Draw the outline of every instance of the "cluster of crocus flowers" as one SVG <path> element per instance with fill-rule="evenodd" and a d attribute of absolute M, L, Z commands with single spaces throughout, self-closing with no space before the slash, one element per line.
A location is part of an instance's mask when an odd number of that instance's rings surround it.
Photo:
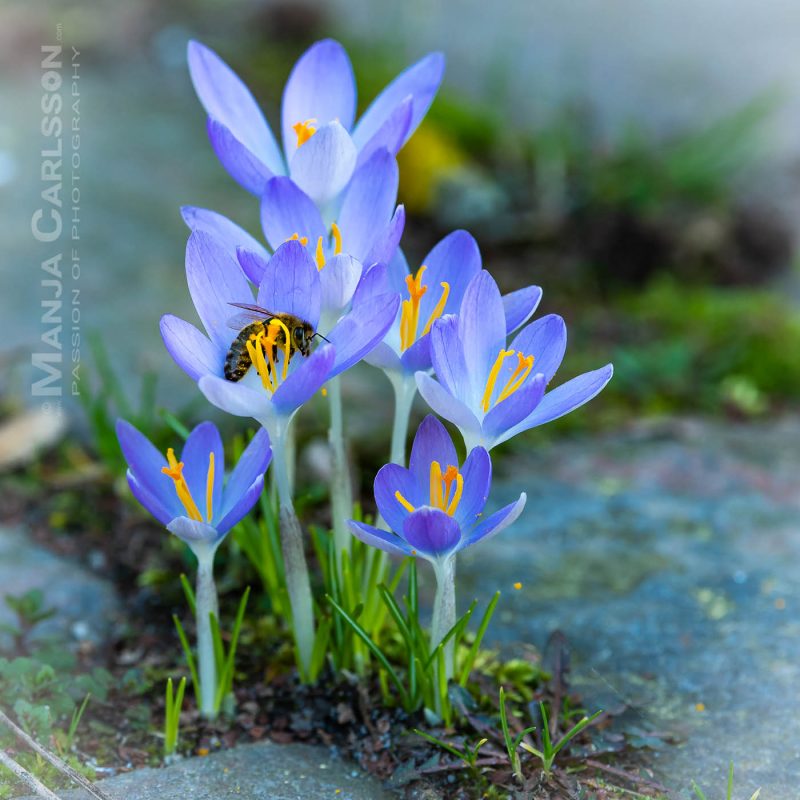
<path fill-rule="evenodd" d="M 262 429 L 254 436 L 231 473 L 225 478 L 223 444 L 218 430 L 212 422 L 201 423 L 191 431 L 178 458 L 171 447 L 163 455 L 144 435 L 128 422 L 119 419 L 116 427 L 118 439 L 128 466 L 127 479 L 132 492 L 141 504 L 172 533 L 184 541 L 196 556 L 198 564 L 195 599 L 197 627 L 201 710 L 205 716 L 214 716 L 217 675 L 210 615 L 218 616 L 218 602 L 213 576 L 214 557 L 218 548 L 231 528 L 250 512 L 263 490 L 265 474 L 272 456 L 268 434 Z"/>

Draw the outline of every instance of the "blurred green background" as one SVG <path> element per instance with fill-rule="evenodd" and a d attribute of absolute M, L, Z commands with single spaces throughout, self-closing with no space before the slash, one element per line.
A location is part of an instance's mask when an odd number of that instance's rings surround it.
<path fill-rule="evenodd" d="M 158 372 L 158 386 L 144 385 L 162 407 L 202 416 L 209 412 L 189 380 L 171 364 L 158 335 L 157 320 L 166 310 L 193 319 L 182 266 L 186 232 L 177 210 L 182 203 L 212 207 L 258 233 L 257 201 L 234 183 L 216 162 L 206 139 L 203 111 L 193 94 L 185 64 L 185 41 L 195 36 L 218 50 L 252 87 L 275 127 L 282 85 L 293 62 L 309 43 L 328 34 L 340 39 L 352 54 L 362 108 L 397 71 L 432 48 L 446 51 L 449 70 L 428 119 L 401 156 L 401 200 L 410 212 L 403 245 L 415 265 L 432 244 L 454 227 L 467 227 L 478 238 L 486 264 L 506 290 L 537 282 L 546 290 L 541 312 L 558 311 L 568 322 L 571 338 L 562 378 L 613 360 L 616 379 L 590 408 L 551 427 L 558 430 L 618 426 L 645 415 L 722 414 L 735 421 L 784 411 L 800 398 L 800 286 L 795 232 L 800 193 L 800 69 L 793 33 L 800 25 L 800 6 L 787 0 L 763 4 L 710 0 L 698 8 L 687 0 L 663 4 L 505 0 L 489 8 L 473 0 L 397 3 L 356 0 L 211 2 L 4 2 L 0 8 L 0 86 L 5 112 L 0 123 L 0 240 L 2 244 L 2 395 L 8 406 L 30 403 L 30 355 L 42 335 L 40 262 L 51 253 L 31 233 L 30 216 L 40 203 L 41 124 L 40 48 L 62 32 L 65 48 L 76 47 L 80 128 L 79 278 L 66 288 L 79 288 L 80 391 L 90 406 L 103 392 L 97 366 L 113 370 L 128 389 L 140 390 L 142 374 Z M 376 372 L 361 379 L 384 382 Z"/>

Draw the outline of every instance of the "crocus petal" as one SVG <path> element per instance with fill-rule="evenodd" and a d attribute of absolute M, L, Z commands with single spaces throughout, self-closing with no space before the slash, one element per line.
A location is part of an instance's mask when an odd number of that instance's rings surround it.
<path fill-rule="evenodd" d="M 565 321 L 559 315 L 551 314 L 540 318 L 523 329 L 513 340 L 510 348 L 528 355 L 534 355 L 533 368 L 535 372 L 545 374 L 548 383 L 552 380 L 563 359 L 567 342 L 567 333 Z M 512 359 L 509 359 L 503 367 L 512 368 Z"/>
<path fill-rule="evenodd" d="M 217 542 L 220 537 L 218 531 L 213 527 L 204 522 L 196 521 L 184 516 L 180 516 L 170 521 L 167 527 L 169 531 L 191 546 L 198 543 L 213 544 Z"/>
<path fill-rule="evenodd" d="M 388 372 L 400 372 L 403 368 L 400 358 L 393 349 L 383 342 L 379 342 L 378 345 L 365 355 L 363 360 L 370 365 Z"/>
<path fill-rule="evenodd" d="M 272 402 L 276 412 L 285 416 L 289 416 L 315 394 L 329 378 L 336 354 L 335 346 L 327 344 L 315 351 L 287 376 L 273 395 Z"/>
<path fill-rule="evenodd" d="M 167 459 L 139 430 L 125 420 L 119 419 L 116 424 L 117 438 L 131 474 L 140 487 L 154 497 L 163 508 L 170 510 L 182 509 L 170 479 L 162 473 L 162 468 L 167 466 Z"/>
<path fill-rule="evenodd" d="M 518 390 L 489 410 L 482 422 L 482 435 L 484 439 L 484 444 L 489 450 L 494 444 L 495 440 L 529 416 L 540 402 L 545 393 L 546 383 L 545 375 L 536 374 L 533 378 L 529 378 Z"/>
<path fill-rule="evenodd" d="M 430 355 L 432 364 L 439 380 L 446 391 L 471 406 L 473 402 L 473 394 L 470 373 L 459 332 L 458 318 L 452 315 L 446 315 L 435 322 L 430 333 Z"/>
<path fill-rule="evenodd" d="M 421 325 L 425 324 L 439 301 L 442 293 L 440 282 L 449 283 L 449 292 L 445 309 L 453 314 L 458 312 L 467 287 L 476 274 L 481 271 L 481 255 L 476 241 L 472 235 L 463 230 L 456 230 L 440 240 L 421 262 L 427 267 L 422 282 L 428 286 L 428 290 L 422 298 L 420 304 L 420 315 Z"/>
<path fill-rule="evenodd" d="M 411 555 L 412 548 L 405 543 L 402 539 L 392 533 L 382 530 L 361 522 L 349 520 L 347 524 L 354 536 L 363 542 L 394 555 L 403 556 Z"/>
<path fill-rule="evenodd" d="M 331 371 L 330 377 L 337 375 L 353 366 L 375 347 L 383 339 L 396 317 L 400 301 L 398 296 L 392 292 L 376 297 L 369 301 L 360 303 L 358 307 L 340 320 L 326 337 L 336 346 L 336 360 Z"/>
<path fill-rule="evenodd" d="M 298 241 L 288 241 L 277 248 L 268 265 L 258 291 L 258 305 L 275 313 L 288 313 L 308 322 L 315 330 L 319 321 L 321 306 L 321 288 L 318 270 L 307 249 Z"/>
<path fill-rule="evenodd" d="M 448 554 L 457 547 L 461 539 L 461 531 L 456 521 L 444 512 L 438 509 L 430 508 L 421 508 L 408 516 L 404 524 L 403 537 L 409 545 L 421 555 L 434 558 Z"/>
<path fill-rule="evenodd" d="M 408 262 L 401 248 L 397 248 L 388 266 L 388 277 L 391 290 L 398 292 L 401 296 L 406 297 L 408 293 L 406 279 L 410 273 Z"/>
<path fill-rule="evenodd" d="M 241 247 L 235 251 L 237 260 L 246 276 L 257 286 L 261 284 L 269 262 L 269 254 L 265 257 L 257 252 Z"/>
<path fill-rule="evenodd" d="M 196 381 L 204 374 L 222 375 L 224 358 L 226 350 L 215 344 L 190 323 L 172 315 L 163 315 L 160 321 L 160 330 L 165 346 L 176 363 L 191 379 Z"/>
<path fill-rule="evenodd" d="M 162 500 L 135 478 L 132 472 L 128 469 L 127 474 L 127 480 L 132 493 L 137 500 L 153 517 L 166 526 L 176 515 L 182 511 L 177 497 L 173 495 L 174 502 L 170 506 L 166 506 Z"/>
<path fill-rule="evenodd" d="M 202 376 L 197 385 L 206 398 L 215 406 L 226 412 L 235 416 L 252 417 L 262 423 L 273 415 L 272 407 L 266 392 L 258 391 L 242 384 L 231 382 L 216 376 Z"/>
<path fill-rule="evenodd" d="M 224 245 L 208 233 L 201 231 L 192 231 L 188 241 L 186 251 L 186 271 L 189 290 L 197 312 L 209 336 L 218 349 L 227 349 L 232 341 L 232 332 L 227 323 L 236 311 L 229 305 L 233 302 L 252 302 L 252 291 L 237 261 L 232 258 Z"/>
<path fill-rule="evenodd" d="M 367 267 L 366 265 L 353 297 L 353 307 L 357 306 L 374 298 L 379 295 L 384 294 L 390 291 L 388 279 L 388 269 L 385 263 L 377 263 Z"/>
<path fill-rule="evenodd" d="M 399 205 L 390 220 L 375 240 L 363 260 L 364 265 L 385 264 L 390 263 L 396 253 L 404 230 L 405 220 L 405 210 L 403 205 Z"/>
<path fill-rule="evenodd" d="M 319 273 L 323 309 L 338 314 L 349 304 L 353 297 L 362 275 L 362 264 L 350 255 L 341 254 L 328 259 L 324 267 Z"/>
<path fill-rule="evenodd" d="M 374 495 L 378 510 L 390 529 L 402 536 L 404 522 L 410 512 L 397 498 L 396 492 L 400 492 L 404 499 L 415 508 L 428 503 L 428 491 L 423 491 L 422 486 L 410 471 L 396 464 L 387 464 L 378 471 L 374 481 Z"/>
<path fill-rule="evenodd" d="M 225 244 L 230 254 L 235 257 L 239 247 L 258 254 L 263 260 L 268 260 L 269 255 L 266 249 L 258 240 L 238 225 L 223 215 L 208 209 L 189 206 L 184 206 L 180 209 L 184 221 L 191 230 L 200 230 L 210 234 Z M 246 272 L 248 278 L 257 284 L 261 276 L 255 277 Z"/>
<path fill-rule="evenodd" d="M 207 123 L 207 131 L 210 142 L 217 157 L 228 172 L 246 190 L 256 195 L 261 195 L 267 182 L 273 177 L 274 173 L 242 143 L 235 136 L 225 125 L 209 116 Z"/>
<path fill-rule="evenodd" d="M 528 417 L 508 431 L 498 440 L 498 444 L 507 440 L 522 431 L 554 420 L 571 412 L 591 400 L 607 385 L 613 374 L 613 366 L 609 364 L 604 367 L 591 372 L 585 373 L 546 393 L 543 399 Z"/>
<path fill-rule="evenodd" d="M 207 480 L 209 472 L 209 454 L 214 453 L 214 474 L 212 510 L 221 508 L 225 467 L 223 445 L 219 431 L 211 421 L 199 423 L 191 432 L 185 443 L 179 459 L 184 463 L 183 474 L 192 496 L 201 514 L 205 519 L 207 508 Z"/>
<path fill-rule="evenodd" d="M 490 490 L 492 470 L 491 460 L 487 451 L 482 447 L 475 447 L 470 452 L 460 470 L 463 477 L 463 487 L 461 500 L 455 512 L 454 517 L 463 530 L 469 530 L 478 521 L 478 517 L 484 509 Z"/>
<path fill-rule="evenodd" d="M 470 546 L 483 539 L 489 538 L 500 532 L 516 521 L 524 509 L 527 497 L 524 491 L 517 501 L 508 505 L 490 516 L 482 522 L 462 540 L 459 550 Z"/>
<path fill-rule="evenodd" d="M 243 82 L 219 56 L 207 47 L 196 41 L 189 41 L 187 54 L 190 73 L 195 90 L 208 115 L 226 126 L 238 140 L 274 173 L 281 174 L 283 161 L 277 142 L 260 108 Z"/>
<path fill-rule="evenodd" d="M 463 402 L 452 395 L 439 383 L 423 372 L 416 372 L 415 377 L 418 389 L 423 398 L 433 411 L 456 425 L 465 437 L 474 437 L 480 434 L 480 424 L 472 411 Z"/>
<path fill-rule="evenodd" d="M 298 237 L 308 237 L 308 247 L 315 248 L 319 236 L 327 236 L 321 215 L 313 200 L 298 187 L 291 179 L 284 177 L 270 179 L 266 186 L 261 200 L 261 222 L 267 241 L 274 250 L 297 233 Z"/>
<path fill-rule="evenodd" d="M 487 271 L 482 270 L 470 282 L 465 292 L 458 317 L 458 337 L 461 341 L 466 362 L 469 365 L 473 402 L 477 402 L 482 395 L 491 369 L 500 351 L 506 345 L 506 330 L 504 313 L 500 293 L 496 283 Z M 434 367 L 436 367 L 436 345 L 434 339 Z"/>
<path fill-rule="evenodd" d="M 407 137 L 413 114 L 413 97 L 408 96 L 393 110 L 369 141 L 359 148 L 358 167 L 367 162 L 374 152 L 383 148 L 387 149 L 392 155 L 396 155 L 401 148 Z"/>
<path fill-rule="evenodd" d="M 221 515 L 226 515 L 249 489 L 257 479 L 265 473 L 271 460 L 272 454 L 269 436 L 265 428 L 260 428 L 254 436 L 240 457 L 234 469 L 228 478 L 224 488 Z"/>
<path fill-rule="evenodd" d="M 258 500 L 264 488 L 264 478 L 263 474 L 257 477 L 250 486 L 246 488 L 244 492 L 239 495 L 229 510 L 221 518 L 216 524 L 216 528 L 220 537 L 222 537 L 250 511 Z"/>
<path fill-rule="evenodd" d="M 438 462 L 444 472 L 449 465 L 458 466 L 458 459 L 455 447 L 449 434 L 443 424 L 435 416 L 427 415 L 420 424 L 414 439 L 409 460 L 409 469 L 420 486 L 429 485 L 430 479 L 431 465 L 434 461 Z"/>
<path fill-rule="evenodd" d="M 337 121 L 322 127 L 304 144 L 296 150 L 290 161 L 290 175 L 297 185 L 318 204 L 322 204 L 335 197 L 347 185 L 354 171 L 357 158 L 356 148 L 347 132 Z"/>
<path fill-rule="evenodd" d="M 402 104 L 410 94 L 413 98 L 413 109 L 410 122 L 402 143 L 408 140 L 424 117 L 434 98 L 442 79 L 445 63 L 444 56 L 440 53 L 431 53 L 409 67 L 394 79 L 380 94 L 361 117 L 353 132 L 354 139 L 359 148 L 364 147 L 380 129 L 398 106 Z"/>
<path fill-rule="evenodd" d="M 419 371 L 429 370 L 432 366 L 430 334 L 427 334 L 416 341 L 402 353 L 401 362 L 403 370 L 409 374 L 413 374 Z"/>
<path fill-rule="evenodd" d="M 310 119 L 316 120 L 315 128 L 336 120 L 348 131 L 352 126 L 356 104 L 356 92 L 354 75 L 348 55 L 341 44 L 331 39 L 325 39 L 314 44 L 298 59 L 285 85 L 282 103 L 282 133 L 285 152 L 289 161 L 297 148 L 297 136 L 292 126 Z"/>
<path fill-rule="evenodd" d="M 506 321 L 506 329 L 508 334 L 512 333 L 528 321 L 538 306 L 542 296 L 542 288 L 537 286 L 528 286 L 505 295 L 502 298 Z"/>
<path fill-rule="evenodd" d="M 338 224 L 343 232 L 345 250 L 360 260 L 364 259 L 378 236 L 390 220 L 396 203 L 399 180 L 399 173 L 396 160 L 387 150 L 383 149 L 378 151 L 362 166 L 355 172 L 345 194 L 338 218 Z"/>

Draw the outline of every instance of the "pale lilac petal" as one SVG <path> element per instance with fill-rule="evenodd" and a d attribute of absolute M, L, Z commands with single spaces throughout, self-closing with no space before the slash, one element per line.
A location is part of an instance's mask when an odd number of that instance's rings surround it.
<path fill-rule="evenodd" d="M 383 342 L 379 342 L 378 345 L 365 355 L 363 360 L 370 365 L 388 372 L 398 372 L 402 370 L 402 364 L 400 358 L 393 349 Z"/>
<path fill-rule="evenodd" d="M 346 191 L 337 222 L 343 234 L 343 245 L 345 250 L 360 260 L 364 259 L 391 219 L 395 207 L 399 181 L 399 173 L 396 160 L 386 149 L 378 151 L 362 166 L 356 171 Z"/>
<path fill-rule="evenodd" d="M 384 520 L 395 533 L 402 535 L 404 523 L 410 512 L 396 497 L 396 492 L 400 492 L 404 499 L 415 508 L 429 503 L 429 491 L 424 491 L 410 471 L 396 464 L 387 464 L 378 471 L 374 481 L 374 496 L 378 510 Z"/>
<path fill-rule="evenodd" d="M 353 310 L 339 321 L 327 337 L 336 347 L 336 359 L 331 372 L 330 378 L 348 369 L 360 360 L 382 340 L 395 319 L 399 305 L 399 297 L 393 293 L 388 293 L 359 304 L 358 308 Z"/>
<path fill-rule="evenodd" d="M 385 263 L 376 263 L 371 266 L 364 265 L 365 268 L 353 297 L 353 305 L 354 307 L 375 298 L 377 296 L 389 292 L 390 290 L 388 279 L 388 269 Z"/>
<path fill-rule="evenodd" d="M 162 468 L 167 466 L 167 458 L 138 429 L 123 419 L 118 419 L 116 425 L 116 434 L 123 454 L 135 481 L 166 509 L 182 508 L 175 493 L 171 479 L 162 473 Z"/>
<path fill-rule="evenodd" d="M 479 399 L 483 392 L 491 369 L 500 351 L 506 345 L 506 330 L 503 306 L 499 290 L 494 280 L 487 271 L 483 270 L 472 279 L 465 292 L 458 318 L 458 337 L 462 344 L 465 359 L 469 367 L 473 401 Z M 434 355 L 434 366 L 436 366 L 436 356 Z M 434 354 L 436 351 L 436 345 L 434 341 Z"/>
<path fill-rule="evenodd" d="M 451 394 L 471 407 L 478 401 L 474 400 L 470 375 L 471 364 L 468 367 L 462 342 L 460 338 L 458 318 L 452 315 L 446 315 L 435 322 L 430 333 L 430 353 L 431 361 L 437 376 L 443 387 Z"/>
<path fill-rule="evenodd" d="M 191 432 L 184 445 L 179 458 L 184 464 L 183 473 L 192 496 L 202 516 L 207 517 L 207 481 L 209 469 L 209 454 L 214 453 L 214 477 L 212 510 L 220 508 L 222 501 L 222 492 L 225 470 L 224 454 L 222 440 L 216 425 L 209 421 L 205 421 L 196 426 Z"/>
<path fill-rule="evenodd" d="M 263 191 L 266 184 L 275 174 L 245 146 L 236 137 L 226 126 L 209 116 L 207 123 L 207 131 L 210 142 L 217 157 L 228 172 L 246 190 L 256 195 L 260 195 Z"/>
<path fill-rule="evenodd" d="M 128 484 L 133 495 L 140 504 L 157 520 L 165 526 L 177 515 L 183 513 L 183 509 L 177 497 L 173 492 L 172 502 L 168 505 L 152 491 L 136 479 L 132 472 L 128 469 L 127 474 Z"/>
<path fill-rule="evenodd" d="M 217 54 L 197 41 L 191 40 L 188 45 L 187 56 L 191 78 L 196 92 L 208 115 L 220 121 L 258 158 L 274 173 L 280 173 L 283 165 L 283 158 L 274 136 L 261 110 L 249 90 L 241 80 Z"/>
<path fill-rule="evenodd" d="M 315 330 L 319 320 L 321 308 L 321 288 L 318 270 L 307 249 L 298 241 L 289 241 L 278 247 L 270 260 L 259 288 L 257 305 L 276 313 L 285 313 L 292 314 L 308 322 Z"/>
<path fill-rule="evenodd" d="M 218 349 L 227 349 L 233 339 L 228 323 L 234 312 L 230 302 L 252 302 L 252 294 L 249 284 L 238 263 L 228 252 L 223 244 L 207 233 L 195 230 L 189 237 L 186 250 L 186 271 L 189 290 L 197 312 L 209 336 Z"/>
<path fill-rule="evenodd" d="M 279 177 L 271 180 L 266 184 L 261 203 L 261 222 L 268 243 L 274 250 L 295 235 L 308 238 L 308 246 L 314 250 L 319 236 L 327 236 L 321 215 L 313 200 L 298 187 L 290 178 Z"/>
<path fill-rule="evenodd" d="M 529 286 L 505 295 L 502 298 L 506 321 L 506 328 L 507 334 L 511 334 L 529 320 L 538 306 L 542 296 L 542 288 L 537 286 Z"/>
<path fill-rule="evenodd" d="M 511 348 L 524 354 L 534 356 L 533 371 L 539 373 L 544 373 L 548 383 L 552 380 L 564 357 L 567 341 L 567 331 L 565 322 L 559 315 L 551 314 L 540 318 L 523 329 L 512 341 Z M 507 359 L 507 364 L 510 369 L 513 359 Z"/>
<path fill-rule="evenodd" d="M 208 209 L 189 206 L 183 206 L 180 211 L 187 226 L 192 230 L 200 230 L 210 234 L 225 244 L 230 254 L 235 257 L 237 249 L 241 247 L 257 254 L 264 260 L 268 260 L 269 255 L 265 247 L 254 237 L 238 225 L 223 215 Z M 259 279 L 253 277 L 246 272 L 251 281 L 258 283 Z"/>
<path fill-rule="evenodd" d="M 331 376 L 331 371 L 336 355 L 335 346 L 327 344 L 312 353 L 308 358 L 303 360 L 298 367 L 294 369 L 280 385 L 272 397 L 272 404 L 276 412 L 287 417 L 311 398 Z"/>
<path fill-rule="evenodd" d="M 459 463 L 455 447 L 449 434 L 443 424 L 432 415 L 427 415 L 420 424 L 414 439 L 409 460 L 409 469 L 420 486 L 428 486 L 430 481 L 431 465 L 434 461 L 438 462 L 443 472 L 451 465 L 458 467 Z"/>
<path fill-rule="evenodd" d="M 354 520 L 349 520 L 347 524 L 353 535 L 361 541 L 391 554 L 401 556 L 411 555 L 412 548 L 405 543 L 402 539 L 394 534 Z"/>
<path fill-rule="evenodd" d="M 167 527 L 168 530 L 190 546 L 200 543 L 207 544 L 214 544 L 221 538 L 216 528 L 204 522 L 193 520 L 184 516 L 180 516 L 170 521 Z"/>
<path fill-rule="evenodd" d="M 222 537 L 248 513 L 257 502 L 264 488 L 264 474 L 258 476 L 244 492 L 239 494 L 232 505 L 220 519 L 216 526 L 219 536 Z"/>
<path fill-rule="evenodd" d="M 351 129 L 355 113 L 356 101 L 355 81 L 350 60 L 342 45 L 330 38 L 315 43 L 298 59 L 285 85 L 282 103 L 282 130 L 284 149 L 289 161 L 297 148 L 297 136 L 293 128 L 295 124 L 311 119 L 317 120 L 315 127 L 323 126 L 336 120 L 347 130 Z"/>
<path fill-rule="evenodd" d="M 290 175 L 293 181 L 318 204 L 322 204 L 337 196 L 349 181 L 355 168 L 357 157 L 356 148 L 346 130 L 336 121 L 322 127 L 305 143 L 295 151 L 290 161 Z"/>
<path fill-rule="evenodd" d="M 398 292 L 404 299 L 408 297 L 408 291 L 406 283 L 406 279 L 410 273 L 408 262 L 401 248 L 397 248 L 388 266 L 388 277 L 391 290 Z"/>
<path fill-rule="evenodd" d="M 350 255 L 341 254 L 329 258 L 324 267 L 319 273 L 322 295 L 322 309 L 340 313 L 351 301 L 362 276 L 362 264 Z"/>
<path fill-rule="evenodd" d="M 461 500 L 455 512 L 454 516 L 463 530 L 469 530 L 478 521 L 478 517 L 484 509 L 490 490 L 492 471 L 491 460 L 487 451 L 482 447 L 475 447 L 470 452 L 460 470 L 463 477 L 463 487 Z"/>
<path fill-rule="evenodd" d="M 431 369 L 432 364 L 431 349 L 431 339 L 430 334 L 420 337 L 408 348 L 402 353 L 401 360 L 403 370 L 410 374 Z"/>
<path fill-rule="evenodd" d="M 166 348 L 176 363 L 191 379 L 197 381 L 204 373 L 222 376 L 225 355 L 228 350 L 215 344 L 190 323 L 172 315 L 163 315 L 160 321 L 160 331 Z"/>
<path fill-rule="evenodd" d="M 391 219 L 380 233 L 363 259 L 364 265 L 390 264 L 397 250 L 404 230 L 405 220 L 405 210 L 403 205 L 398 205 Z"/>
<path fill-rule="evenodd" d="M 265 257 L 259 253 L 245 248 L 238 248 L 235 253 L 237 260 L 248 279 L 253 282 L 256 286 L 260 286 L 266 272 L 270 257 L 269 254 Z"/>
<path fill-rule="evenodd" d="M 491 537 L 505 529 L 516 521 L 524 509 L 527 497 L 524 491 L 517 501 L 512 503 L 493 514 L 482 522 L 464 538 L 460 545 L 459 550 Z"/>
<path fill-rule="evenodd" d="M 546 383 L 545 375 L 537 374 L 530 378 L 515 392 L 489 410 L 482 422 L 482 433 L 486 443 L 492 443 L 506 432 L 511 429 L 529 416 L 540 402 L 545 393 Z"/>
<path fill-rule="evenodd" d="M 423 277 L 423 283 L 429 287 L 420 303 L 420 323 L 423 327 L 441 298 L 442 293 L 441 282 L 447 282 L 450 288 L 444 313 L 458 313 L 469 282 L 481 271 L 481 255 L 476 241 L 472 235 L 463 230 L 456 230 L 445 237 L 435 245 L 422 262 L 427 268 Z"/>
<path fill-rule="evenodd" d="M 613 374 L 613 366 L 609 364 L 602 368 L 579 376 L 546 393 L 543 399 L 530 415 L 499 439 L 498 444 L 525 430 L 554 420 L 571 412 L 591 400 L 607 385 Z"/>
<path fill-rule="evenodd" d="M 409 515 L 404 524 L 403 537 L 410 546 L 421 555 L 433 558 L 443 556 L 451 552 L 458 546 L 461 539 L 461 531 L 456 521 L 444 512 L 438 509 L 430 508 L 422 508 Z"/>
<path fill-rule="evenodd" d="M 455 424 L 461 431 L 464 436 L 474 437 L 480 435 L 480 424 L 472 411 L 461 401 L 457 399 L 447 392 L 442 385 L 423 372 L 416 372 L 415 377 L 418 389 L 423 398 L 434 412 Z"/>
<path fill-rule="evenodd" d="M 364 147 L 409 95 L 413 97 L 413 109 L 410 122 L 403 141 L 408 140 L 424 117 L 434 98 L 442 79 L 445 63 L 444 56 L 440 53 L 431 53 L 412 65 L 395 78 L 380 94 L 361 117 L 353 132 L 354 139 L 359 148 Z"/>
<path fill-rule="evenodd" d="M 216 407 L 234 416 L 251 417 L 262 423 L 273 415 L 272 406 L 266 392 L 257 390 L 243 384 L 231 382 L 217 376 L 202 376 L 197 385 L 206 398 Z"/>
<path fill-rule="evenodd" d="M 401 148 L 407 137 L 413 114 L 413 98 L 408 95 L 391 113 L 369 141 L 359 148 L 358 167 L 367 162 L 374 152 L 385 147 L 392 155 L 396 155 Z"/>
<path fill-rule="evenodd" d="M 225 483 L 223 494 L 223 503 L 221 514 L 226 515 L 238 500 L 268 468 L 272 455 L 269 436 L 265 428 L 260 428 L 245 449 L 235 467 Z"/>

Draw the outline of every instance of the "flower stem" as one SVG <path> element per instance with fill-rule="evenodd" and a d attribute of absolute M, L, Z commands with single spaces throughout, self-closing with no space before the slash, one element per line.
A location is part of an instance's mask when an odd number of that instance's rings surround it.
<path fill-rule="evenodd" d="M 217 671 L 210 615 L 213 614 L 218 620 L 219 614 L 218 599 L 213 574 L 214 557 L 216 548 L 198 548 L 194 550 L 198 560 L 195 598 L 199 678 L 201 698 L 201 712 L 204 717 L 212 719 L 217 715 L 215 700 L 217 689 Z"/>
<path fill-rule="evenodd" d="M 406 461 L 405 455 L 410 413 L 417 390 L 414 378 L 401 374 L 389 376 L 395 393 L 395 402 L 390 457 L 392 463 L 404 466 Z"/>
<path fill-rule="evenodd" d="M 272 448 L 272 469 L 277 483 L 280 507 L 281 542 L 286 584 L 292 611 L 292 622 L 301 679 L 306 680 L 309 675 L 314 639 L 313 601 L 309 573 L 305 555 L 302 529 L 294 508 L 286 460 L 286 436 L 289 420 L 283 420 L 269 427 Z"/>
<path fill-rule="evenodd" d="M 432 619 L 431 636 L 432 649 L 436 647 L 456 623 L 455 580 L 455 554 L 433 562 L 437 583 Z M 445 646 L 445 666 L 447 681 L 452 678 L 454 671 L 454 643 L 451 638 Z"/>
<path fill-rule="evenodd" d="M 329 441 L 332 453 L 331 494 L 331 509 L 334 538 L 334 547 L 337 571 L 341 578 L 342 554 L 350 551 L 351 535 L 345 521 L 351 517 L 353 506 L 352 491 L 345 446 L 341 378 L 338 376 L 331 379 L 327 384 L 330 409 Z"/>

